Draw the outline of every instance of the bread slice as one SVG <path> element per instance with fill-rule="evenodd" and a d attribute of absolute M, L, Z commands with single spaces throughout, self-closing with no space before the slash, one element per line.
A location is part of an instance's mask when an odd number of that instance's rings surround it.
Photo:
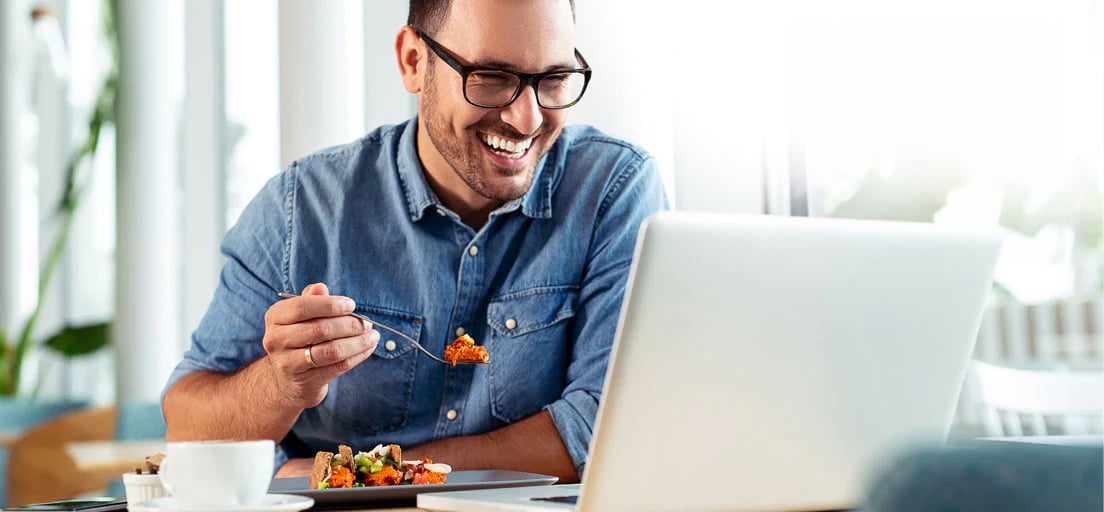
<path fill-rule="evenodd" d="M 350 446 L 344 445 L 339 445 L 339 453 L 343 461 L 343 465 L 355 473 L 356 467 L 355 468 L 354 457 Z"/>
<path fill-rule="evenodd" d="M 331 452 L 319 451 L 316 455 L 310 477 L 309 484 L 309 489 L 319 489 L 319 484 L 328 481 L 331 472 L 330 464 L 334 454 Z"/>

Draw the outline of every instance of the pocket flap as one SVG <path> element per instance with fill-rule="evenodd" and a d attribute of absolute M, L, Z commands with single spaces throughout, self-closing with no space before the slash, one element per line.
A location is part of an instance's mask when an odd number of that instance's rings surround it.
<path fill-rule="evenodd" d="M 418 341 L 423 321 L 420 316 L 398 310 L 365 305 L 358 302 L 356 311 L 381 324 L 394 329 Z M 414 349 L 413 345 L 401 337 L 376 324 L 374 328 L 380 333 L 380 339 L 372 356 L 384 359 L 392 359 L 403 355 Z"/>
<path fill-rule="evenodd" d="M 548 327 L 573 316 L 578 295 L 578 286 L 553 286 L 535 288 L 503 295 L 492 300 L 488 307 L 488 324 L 497 334 L 507 337 L 518 337 Z"/>

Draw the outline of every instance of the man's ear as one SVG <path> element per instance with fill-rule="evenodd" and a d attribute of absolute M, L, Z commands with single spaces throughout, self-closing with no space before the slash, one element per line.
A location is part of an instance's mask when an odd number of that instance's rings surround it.
<path fill-rule="evenodd" d="M 395 45 L 395 50 L 401 77 L 405 88 L 410 93 L 415 94 L 421 92 L 425 73 L 425 68 L 428 63 L 422 42 L 413 28 L 407 25 L 401 28 L 396 38 Z"/>

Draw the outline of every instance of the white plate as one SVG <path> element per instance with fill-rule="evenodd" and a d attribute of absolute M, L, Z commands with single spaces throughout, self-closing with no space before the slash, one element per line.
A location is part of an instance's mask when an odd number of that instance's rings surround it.
<path fill-rule="evenodd" d="M 322 489 L 310 489 L 308 477 L 273 479 L 268 491 L 292 494 L 313 498 L 319 507 L 330 508 L 374 508 L 404 504 L 414 507 L 419 493 L 443 492 L 456 490 L 543 485 L 550 485 L 558 481 L 557 477 L 553 476 L 501 470 L 468 470 L 449 472 L 446 483 L 426 485 L 414 485 L 410 484 L 370 487 Z"/>
<path fill-rule="evenodd" d="M 309 508 L 314 505 L 314 500 L 311 498 L 287 494 L 266 494 L 258 505 L 252 506 L 238 506 L 222 508 L 198 508 L 182 507 L 174 497 L 166 497 L 135 504 L 128 505 L 129 512 L 297 512 Z"/>

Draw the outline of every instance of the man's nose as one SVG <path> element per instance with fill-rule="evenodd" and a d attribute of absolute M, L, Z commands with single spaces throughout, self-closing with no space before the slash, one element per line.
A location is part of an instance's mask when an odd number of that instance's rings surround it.
<path fill-rule="evenodd" d="M 543 115 L 537 101 L 535 88 L 531 86 L 525 86 L 515 101 L 503 108 L 501 115 L 502 120 L 510 125 L 520 133 L 527 134 L 533 133 L 543 124 Z"/>

